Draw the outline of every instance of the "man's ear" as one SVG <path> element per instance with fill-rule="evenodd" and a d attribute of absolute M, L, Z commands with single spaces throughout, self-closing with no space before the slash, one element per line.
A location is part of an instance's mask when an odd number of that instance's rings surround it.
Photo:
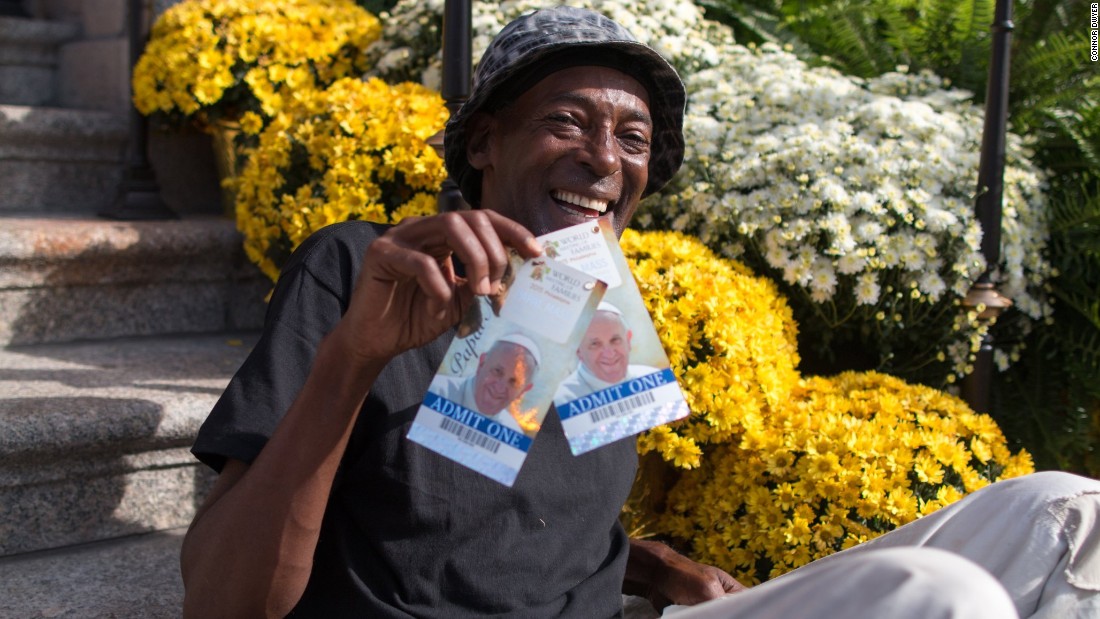
<path fill-rule="evenodd" d="M 494 118 L 489 114 L 482 112 L 477 112 L 471 116 L 466 125 L 467 158 L 472 168 L 481 171 L 487 168 L 491 161 L 491 137 L 494 126 Z"/>

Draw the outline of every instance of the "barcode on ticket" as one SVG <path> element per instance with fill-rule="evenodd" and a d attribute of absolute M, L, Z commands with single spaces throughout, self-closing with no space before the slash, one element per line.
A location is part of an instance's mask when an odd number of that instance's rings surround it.
<path fill-rule="evenodd" d="M 484 435 L 460 423 L 448 418 L 441 419 L 440 427 L 444 430 L 456 435 L 459 439 L 468 444 L 482 448 L 494 454 L 498 453 L 500 446 L 499 441 Z"/>
<path fill-rule="evenodd" d="M 613 417 L 618 417 L 626 414 L 637 408 L 654 403 L 655 397 L 652 392 L 644 392 L 637 395 L 617 401 L 596 409 L 589 413 L 590 421 L 594 424 Z"/>

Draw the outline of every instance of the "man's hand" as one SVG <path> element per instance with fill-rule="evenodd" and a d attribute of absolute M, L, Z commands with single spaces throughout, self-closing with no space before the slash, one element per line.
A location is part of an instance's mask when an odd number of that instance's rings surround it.
<path fill-rule="evenodd" d="M 406 350 L 426 344 L 457 323 L 474 296 L 491 294 L 498 289 L 508 263 L 507 247 L 515 248 L 524 258 L 540 255 L 541 247 L 532 234 L 521 225 L 492 211 L 475 210 L 449 213 L 423 218 L 409 218 L 373 242 L 367 251 L 348 311 L 339 326 L 353 354 L 367 361 L 385 361 Z M 458 277 L 454 271 L 453 256 L 465 266 L 465 278 Z"/>
<path fill-rule="evenodd" d="M 730 575 L 719 568 L 698 563 L 678 553 L 662 543 L 632 539 L 626 578 L 627 592 L 646 596 L 658 611 L 671 604 L 684 605 L 693 605 L 747 589 Z"/>

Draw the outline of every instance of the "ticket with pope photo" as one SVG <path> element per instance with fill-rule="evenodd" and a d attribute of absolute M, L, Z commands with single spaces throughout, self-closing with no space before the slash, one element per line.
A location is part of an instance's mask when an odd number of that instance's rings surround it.
<path fill-rule="evenodd" d="M 540 237 L 547 255 L 607 282 L 608 289 L 589 322 L 570 363 L 570 370 L 555 391 L 554 402 L 572 451 L 575 456 L 617 440 L 686 416 L 689 411 L 666 355 L 610 223 L 600 219 L 598 223 L 575 226 Z"/>
<path fill-rule="evenodd" d="M 606 290 L 606 284 L 595 277 L 545 255 L 525 261 L 514 255 L 499 294 L 477 298 L 456 329 L 456 334 L 408 432 L 409 439 L 507 486 L 512 486 L 552 401 L 556 387 L 571 370 L 571 364 L 581 338 Z"/>

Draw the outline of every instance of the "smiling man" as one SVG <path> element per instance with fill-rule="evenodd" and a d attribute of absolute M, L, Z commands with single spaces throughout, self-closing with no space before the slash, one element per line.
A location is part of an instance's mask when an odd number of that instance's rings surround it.
<path fill-rule="evenodd" d="M 643 197 L 664 186 L 682 163 L 684 87 L 670 64 L 615 23 L 592 11 L 559 8 L 526 15 L 502 30 L 479 64 L 470 98 L 447 124 L 446 164 L 473 210 L 405 221 L 391 227 L 355 221 L 331 226 L 308 238 L 287 263 L 273 295 L 263 336 L 204 424 L 192 451 L 221 474 L 186 535 L 181 558 L 187 616 L 414 617 L 611 617 L 621 615 L 623 581 L 666 602 L 695 604 L 742 588 L 724 571 L 691 561 L 659 543 L 629 540 L 617 518 L 634 480 L 637 455 L 629 438 L 574 458 L 555 414 L 548 414 L 513 487 L 509 489 L 404 438 L 459 322 L 474 296 L 497 292 L 508 263 L 508 246 L 528 258 L 542 253 L 535 235 L 603 217 L 621 233 Z"/>
<path fill-rule="evenodd" d="M 682 163 L 685 89 L 668 62 L 609 19 L 591 11 L 561 7 L 528 14 L 505 26 L 479 64 L 470 98 L 446 125 L 446 163 L 474 210 L 407 220 L 394 227 L 355 221 L 324 228 L 302 244 L 286 265 L 273 294 L 263 335 L 203 425 L 192 451 L 220 473 L 185 537 L 181 555 L 186 617 L 395 617 L 602 618 L 622 615 L 624 584 L 658 604 L 698 605 L 678 617 L 899 618 L 956 617 L 1007 619 L 1019 613 L 1047 617 L 1096 617 L 1100 581 L 1097 484 L 1067 475 L 1046 475 L 1000 483 L 902 529 L 747 591 L 721 569 L 695 563 L 658 542 L 629 539 L 618 519 L 634 479 L 638 455 L 630 438 L 573 457 L 554 411 L 547 415 L 513 487 L 503 486 L 404 438 L 455 331 L 473 296 L 499 292 L 511 247 L 527 258 L 542 253 L 535 235 L 603 217 L 622 233 L 641 199 L 664 186 Z M 896 547 L 939 543 L 954 551 Z"/>

